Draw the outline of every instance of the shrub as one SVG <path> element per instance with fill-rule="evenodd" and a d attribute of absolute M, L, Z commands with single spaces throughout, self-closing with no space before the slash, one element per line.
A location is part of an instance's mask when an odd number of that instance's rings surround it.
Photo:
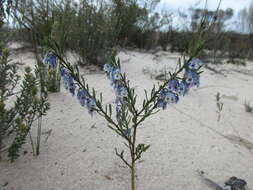
<path fill-rule="evenodd" d="M 111 9 L 104 3 L 99 3 L 99 5 L 88 3 L 88 1 L 81 1 L 80 6 L 77 8 L 76 13 L 77 14 L 76 19 L 72 21 L 73 23 L 72 27 L 75 29 L 72 32 L 71 47 L 80 57 L 79 65 L 82 66 L 89 64 L 93 64 L 102 67 L 103 63 L 112 55 L 114 54 L 114 49 L 113 49 L 116 44 L 117 29 L 119 29 L 115 27 L 116 22 L 115 18 L 111 16 Z"/>
<path fill-rule="evenodd" d="M 16 19 L 24 33 L 24 37 L 28 35 L 29 42 L 34 43 L 34 39 L 38 45 L 44 45 L 46 40 L 50 39 L 56 41 L 63 52 L 69 49 L 74 51 L 80 56 L 79 65 L 83 66 L 87 64 L 92 64 L 101 66 L 104 61 L 114 53 L 114 47 L 116 43 L 118 33 L 118 29 L 116 26 L 116 17 L 113 16 L 112 9 L 108 4 L 101 1 L 97 1 L 97 4 L 91 2 L 87 0 L 83 0 L 79 3 L 75 3 L 67 0 L 60 2 L 56 2 L 52 0 L 44 1 L 35 0 L 33 3 L 29 2 L 23 3 L 19 1 L 14 13 L 15 20 Z M 31 35 L 31 32 L 36 34 L 35 36 Z"/>
<path fill-rule="evenodd" d="M 244 106 L 246 112 L 251 113 L 253 112 L 253 107 L 251 106 L 249 101 L 245 101 Z"/>
<path fill-rule="evenodd" d="M 8 150 L 11 161 L 14 161 L 19 155 L 19 151 L 21 147 L 25 142 L 27 136 L 30 132 L 33 123 L 46 113 L 49 108 L 49 104 L 47 101 L 47 95 L 43 89 L 39 87 L 39 82 L 37 78 L 32 73 L 29 67 L 25 69 L 25 75 L 21 85 L 21 90 L 18 92 L 16 92 L 18 83 L 21 77 L 17 73 L 17 69 L 15 64 L 10 63 L 8 59 L 9 55 L 9 51 L 5 49 L 0 51 L 0 80 L 1 78 L 0 92 L 0 148 L 3 148 L 3 142 L 5 138 L 11 135 L 13 139 L 10 145 L 5 145 L 8 147 L 4 150 Z M 8 103 L 8 99 L 15 99 L 14 95 L 17 95 L 13 106 Z M 32 147 L 34 144 L 31 138 Z M 33 149 L 34 152 L 34 146 Z"/>
<path fill-rule="evenodd" d="M 46 39 L 50 38 L 52 26 L 54 23 L 54 16 L 55 4 L 51 1 L 16 1 L 13 9 L 13 13 L 14 21 L 19 25 L 21 34 L 22 36 L 21 40 L 26 39 L 32 44 L 34 39 L 34 37 L 31 33 L 32 31 L 36 31 L 36 44 L 37 42 L 40 46 L 45 38 Z"/>
<path fill-rule="evenodd" d="M 57 3 L 53 1 L 28 1 L 23 4 L 22 2 L 16 2 L 18 3 L 14 12 L 14 16 L 20 25 L 22 30 L 18 30 L 25 33 L 25 35 L 28 35 L 29 42 L 33 45 L 33 49 L 35 53 L 38 65 L 40 61 L 40 54 L 48 54 L 38 47 L 43 44 L 44 44 L 46 40 L 53 40 L 58 43 L 60 48 L 63 53 L 67 50 L 68 46 L 68 33 L 70 32 L 71 26 L 70 24 L 74 14 L 73 10 L 72 10 L 70 1 L 65 1 L 61 3 Z M 43 71 L 46 82 L 47 88 L 49 92 L 60 92 L 60 81 L 59 68 L 55 67 L 51 67 L 49 68 L 42 68 L 46 70 Z M 47 55 L 47 59 L 43 60 L 44 63 L 55 61 L 53 62 L 57 61 L 52 55 Z"/>

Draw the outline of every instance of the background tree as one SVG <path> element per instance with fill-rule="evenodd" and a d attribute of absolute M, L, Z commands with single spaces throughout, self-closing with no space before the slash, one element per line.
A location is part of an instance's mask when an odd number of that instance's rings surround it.
<path fill-rule="evenodd" d="M 220 9 L 218 12 L 205 9 L 196 9 L 190 8 L 191 14 L 191 31 L 193 31 L 197 30 L 197 24 L 203 16 L 204 15 L 206 15 L 206 22 L 208 23 L 204 23 L 202 24 L 206 25 L 213 20 L 214 18 L 216 22 L 212 26 L 208 32 L 209 32 L 209 37 L 208 42 L 207 49 L 202 51 L 202 59 L 204 59 L 213 63 L 220 63 L 222 58 L 224 57 L 228 45 L 226 41 L 227 41 L 225 33 L 226 33 L 226 22 L 231 19 L 234 13 L 233 9 L 227 8 L 229 9 L 224 10 Z"/>

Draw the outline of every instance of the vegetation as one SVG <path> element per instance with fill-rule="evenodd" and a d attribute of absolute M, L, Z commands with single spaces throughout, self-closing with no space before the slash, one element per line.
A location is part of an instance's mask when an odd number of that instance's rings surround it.
<path fill-rule="evenodd" d="M 130 82 L 127 78 L 126 74 L 121 72 L 120 60 L 116 60 L 114 56 L 104 64 L 104 70 L 115 92 L 116 97 L 115 104 L 115 115 L 113 115 L 113 105 L 111 104 L 103 105 L 103 94 L 97 95 L 95 89 L 91 89 L 80 74 L 77 66 L 73 66 L 65 57 L 59 48 L 58 44 L 54 42 L 49 44 L 52 54 L 58 59 L 61 66 L 61 75 L 66 88 L 73 96 L 76 95 L 81 105 L 86 107 L 91 115 L 95 112 L 104 118 L 108 124 L 107 126 L 124 140 L 124 144 L 129 153 L 127 157 L 125 151 L 126 150 L 119 151 L 115 147 L 115 153 L 130 170 L 131 176 L 131 189 L 136 190 L 136 164 L 141 158 L 143 153 L 149 149 L 150 145 L 138 142 L 137 133 L 140 125 L 149 117 L 159 112 L 159 108 L 166 109 L 167 106 L 179 102 L 179 97 L 187 94 L 190 89 L 195 86 L 199 87 L 202 62 L 197 57 L 205 46 L 208 32 L 215 22 L 213 18 L 206 26 L 202 23 L 207 23 L 205 17 L 202 18 L 198 24 L 198 29 L 191 40 L 188 51 L 184 53 L 188 55 L 188 56 L 179 61 L 174 73 L 170 73 L 169 79 L 164 81 L 163 84 L 156 87 L 154 86 L 150 94 L 149 95 L 145 89 L 145 97 L 141 107 L 137 107 L 137 99 L 138 97 L 134 89 L 130 86 Z M 54 62 L 49 63 L 54 67 Z M 130 156 L 130 160 L 126 159 Z"/>
<path fill-rule="evenodd" d="M 188 51 L 191 40 L 197 29 L 197 25 L 202 17 L 206 14 L 206 26 L 214 16 L 216 11 L 211 11 L 206 8 L 202 9 L 196 8 L 190 8 L 188 13 L 178 13 L 185 22 L 185 27 L 181 29 L 173 27 L 173 17 L 176 13 L 158 13 L 153 11 L 157 5 L 159 1 L 145 2 L 134 0 L 127 1 L 123 0 L 117 0 L 105 1 L 99 0 L 95 1 L 83 0 L 79 3 L 64 0 L 60 2 L 52 0 L 45 1 L 33 0 L 25 1 L 25 3 L 17 0 L 13 14 L 15 20 L 19 27 L 18 33 L 22 33 L 26 40 L 32 42 L 33 38 L 30 32 L 32 31 L 36 32 L 36 40 L 38 45 L 45 45 L 45 40 L 50 39 L 56 41 L 63 52 L 70 49 L 79 55 L 79 65 L 83 66 L 89 64 L 97 65 L 102 68 L 103 63 L 109 58 L 117 52 L 117 46 L 128 47 L 134 47 L 141 48 L 146 50 L 160 46 L 165 50 L 176 51 L 182 53 Z M 233 9 L 222 10 L 220 8 L 215 18 L 216 22 L 209 31 L 206 48 L 201 53 L 201 58 L 206 61 L 213 63 L 222 63 L 222 59 L 227 58 L 228 63 L 239 64 L 244 64 L 244 59 L 252 59 L 252 35 L 227 30 L 227 23 L 234 15 Z M 245 10 L 240 19 L 246 22 L 240 25 L 247 25 L 249 29 L 252 22 L 250 16 L 252 11 L 249 7 L 249 10 Z"/>
<path fill-rule="evenodd" d="M 0 22 L 0 78 L 1 80 L 0 87 L 0 153 L 8 150 L 8 156 L 12 162 L 19 157 L 19 153 L 20 149 L 25 142 L 29 134 L 34 156 L 35 155 L 39 155 L 40 147 L 41 125 L 42 116 L 45 115 L 49 108 L 49 104 L 47 98 L 47 90 L 45 87 L 45 83 L 44 66 L 40 64 L 36 68 L 34 75 L 28 66 L 25 70 L 24 78 L 20 86 L 20 76 L 17 72 L 18 70 L 17 64 L 12 62 L 9 58 L 10 54 L 9 50 L 5 48 L 8 39 L 5 25 L 7 17 L 10 16 L 11 7 L 13 2 L 9 0 L 9 1 L 2 0 L 0 8 L 1 9 Z M 39 121 L 37 131 L 37 139 L 35 144 L 31 134 L 31 129 L 35 121 Z"/>
<path fill-rule="evenodd" d="M 19 151 L 22 145 L 25 143 L 27 135 L 29 134 L 34 121 L 38 120 L 41 116 L 45 114 L 49 108 L 49 104 L 47 100 L 47 93 L 41 88 L 39 88 L 39 82 L 34 74 L 32 74 L 31 70 L 28 66 L 25 70 L 25 75 L 21 85 L 21 90 L 17 92 L 20 77 L 17 73 L 17 68 L 15 64 L 11 63 L 8 58 L 9 57 L 9 53 L 7 49 L 0 49 L 1 54 L 0 57 L 0 76 L 1 80 L 0 93 L 0 124 L 1 122 L 0 131 L 0 141 L 1 153 L 3 150 L 3 148 L 9 152 L 8 156 L 9 156 L 12 162 L 19 156 Z M 6 137 L 12 138 L 13 139 L 9 146 L 3 144 Z M 30 136 L 32 146 L 35 155 L 34 143 L 31 136 Z M 15 99 L 14 103 L 10 105 L 9 99 Z M 39 152 L 39 142 L 37 141 L 37 155 Z"/>
<path fill-rule="evenodd" d="M 244 106 L 246 112 L 251 113 L 253 112 L 253 107 L 251 106 L 249 101 L 245 101 Z"/>
<path fill-rule="evenodd" d="M 60 92 L 60 74 L 66 89 L 73 95 L 76 95 L 81 105 L 87 107 L 90 114 L 97 113 L 107 121 L 108 127 L 123 139 L 127 151 L 115 149 L 116 154 L 130 170 L 131 176 L 131 189 L 136 190 L 136 166 L 143 153 L 149 149 L 150 145 L 138 142 L 137 136 L 139 127 L 146 119 L 164 109 L 170 104 L 177 103 L 181 97 L 187 94 L 191 87 L 199 86 L 202 63 L 198 57 L 213 63 L 221 63 L 221 59 L 227 58 L 227 63 L 244 64 L 244 59 L 252 57 L 252 34 L 242 34 L 236 32 L 226 31 L 226 22 L 231 19 L 234 13 L 232 9 L 211 11 L 206 8 L 202 9 L 189 9 L 190 21 L 183 30 L 173 28 L 173 14 L 160 14 L 153 11 L 159 1 L 144 2 L 133 0 L 118 0 L 104 1 L 82 0 L 78 3 L 68 0 L 57 1 L 53 0 L 42 1 L 38 0 L 17 1 L 13 2 L 2 0 L 0 22 L 1 41 L 3 41 L 3 28 L 6 14 L 11 15 L 17 27 L 15 32 L 25 37 L 21 39 L 32 44 L 36 56 L 37 64 L 34 74 L 30 68 L 26 68 L 24 78 L 20 86 L 21 90 L 17 91 L 19 85 L 20 77 L 17 73 L 17 66 L 9 61 L 9 51 L 0 47 L 0 124 L 0 150 L 6 150 L 12 162 L 19 156 L 19 151 L 29 135 L 34 155 L 39 155 L 42 118 L 50 108 L 47 98 L 47 91 Z M 170 73 L 158 87 L 154 86 L 149 95 L 146 90 L 142 106 L 137 107 L 137 95 L 131 86 L 128 78 L 121 70 L 120 61 L 115 58 L 119 47 L 132 47 L 148 50 L 160 46 L 165 51 L 178 52 L 182 54 L 174 73 Z M 79 72 L 78 66 L 85 66 L 91 64 L 103 68 L 116 94 L 115 107 L 115 115 L 113 115 L 113 104 L 103 105 L 103 94 L 97 95 L 95 90 L 91 89 Z M 249 20 L 248 28 L 252 32 L 252 7 L 245 11 L 242 18 Z M 77 64 L 70 63 L 67 58 L 67 51 L 72 51 L 76 53 L 79 59 Z M 31 134 L 31 129 L 35 121 L 39 121 L 37 129 L 37 139 L 35 143 Z M 218 111 L 218 122 L 223 108 L 219 93 L 217 93 L 216 100 Z M 248 103 L 245 103 L 245 108 L 248 112 L 252 111 Z M 5 142 L 6 137 L 11 137 L 11 143 Z M 9 103 L 9 99 L 14 99 L 14 104 Z M 187 14 L 180 15 L 186 20 Z M 40 57 L 44 57 L 43 62 Z"/>

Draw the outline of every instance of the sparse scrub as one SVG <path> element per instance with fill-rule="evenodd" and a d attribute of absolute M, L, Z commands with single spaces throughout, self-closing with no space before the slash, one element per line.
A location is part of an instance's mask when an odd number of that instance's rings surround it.
<path fill-rule="evenodd" d="M 114 0 L 108 1 L 96 0 L 98 1 L 83 0 L 78 3 L 64 0 L 60 3 L 53 0 L 44 1 L 30 0 L 23 4 L 19 1 L 13 14 L 20 27 L 20 31 L 31 43 L 33 39 L 29 33 L 31 30 L 36 31 L 37 45 L 45 45 L 44 40 L 52 38 L 58 43 L 62 51 L 72 50 L 78 54 L 79 58 L 78 64 L 82 66 L 92 64 L 96 65 L 102 68 L 103 63 L 110 57 L 115 54 L 117 45 L 135 47 L 147 50 L 160 46 L 165 50 L 170 46 L 170 51 L 184 53 L 188 51 L 191 44 L 190 41 L 194 37 L 198 24 L 203 16 L 207 14 L 204 25 L 208 25 L 215 16 L 215 23 L 208 29 L 208 36 L 205 49 L 200 54 L 200 59 L 213 63 L 222 63 L 222 59 L 228 59 L 228 63 L 239 64 L 244 64 L 245 58 L 251 58 L 252 52 L 251 35 L 242 34 L 226 31 L 226 23 L 231 19 L 234 14 L 233 9 L 219 10 L 217 13 L 206 8 L 202 9 L 189 9 L 189 15 L 180 13 L 185 21 L 189 16 L 190 18 L 183 31 L 173 27 L 173 13 L 158 13 L 154 12 L 156 6 L 159 1 L 147 2 L 141 3 L 135 0 L 128 1 L 122 0 Z M 57 32 L 54 32 L 55 28 Z"/>

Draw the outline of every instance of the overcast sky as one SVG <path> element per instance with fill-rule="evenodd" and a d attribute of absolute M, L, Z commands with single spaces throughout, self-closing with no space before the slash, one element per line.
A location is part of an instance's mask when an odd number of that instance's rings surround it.
<path fill-rule="evenodd" d="M 203 7 L 205 2 L 204 0 L 161 0 L 161 5 L 160 3 L 161 8 L 165 6 L 170 9 L 187 8 L 188 8 L 191 6 L 195 7 L 196 5 L 199 7 Z M 249 7 L 251 1 L 253 0 L 222 0 L 221 7 L 222 9 L 231 8 L 232 8 L 237 12 L 245 7 Z M 208 8 L 211 9 L 215 9 L 217 6 L 219 2 L 219 0 L 208 0 Z"/>
<path fill-rule="evenodd" d="M 158 6 L 158 10 L 166 10 L 174 12 L 175 11 L 176 13 L 179 9 L 182 12 L 187 9 L 191 7 L 198 8 L 204 8 L 205 2 L 205 0 L 161 0 L 159 5 Z M 228 8 L 230 8 L 234 9 L 234 16 L 227 24 L 227 29 L 232 30 L 240 31 L 240 29 L 236 23 L 238 23 L 238 12 L 244 8 L 248 8 L 253 0 L 222 0 L 220 8 L 224 10 Z M 219 3 L 219 0 L 208 0 L 208 9 L 215 10 L 216 10 L 217 7 Z M 173 21 L 173 25 L 178 27 L 182 26 L 181 21 L 181 19 L 176 15 L 178 14 L 174 14 Z"/>

